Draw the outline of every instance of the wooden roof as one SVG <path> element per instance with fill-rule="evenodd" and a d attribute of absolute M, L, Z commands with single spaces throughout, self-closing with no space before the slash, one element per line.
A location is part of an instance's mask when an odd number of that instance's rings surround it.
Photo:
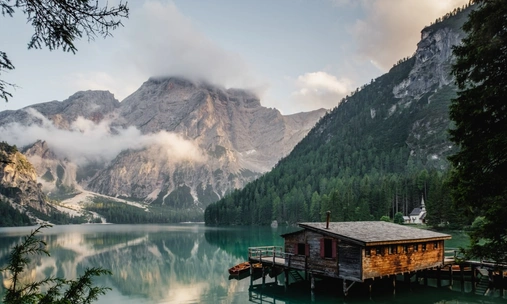
<path fill-rule="evenodd" d="M 365 246 L 416 242 L 419 241 L 431 241 L 451 239 L 450 235 L 412 227 L 381 221 L 362 221 L 357 222 L 329 222 L 329 229 L 326 229 L 326 222 L 315 222 L 299 223 L 300 227 L 320 233 L 332 237 L 345 240 Z"/>

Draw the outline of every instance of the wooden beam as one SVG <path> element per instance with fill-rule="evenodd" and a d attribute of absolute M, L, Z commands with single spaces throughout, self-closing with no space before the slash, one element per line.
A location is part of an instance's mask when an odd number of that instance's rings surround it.
<path fill-rule="evenodd" d="M 351 281 L 351 283 L 348 287 L 347 284 L 347 280 L 343 279 L 343 292 L 346 297 L 348 294 L 349 289 L 356 283 L 355 281 Z"/>

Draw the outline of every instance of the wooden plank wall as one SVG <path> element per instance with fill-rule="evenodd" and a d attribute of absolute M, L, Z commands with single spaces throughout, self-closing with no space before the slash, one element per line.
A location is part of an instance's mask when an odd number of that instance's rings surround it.
<path fill-rule="evenodd" d="M 362 269 L 361 265 L 362 261 L 361 259 L 362 248 L 357 245 L 349 244 L 345 242 L 340 242 L 338 247 L 339 255 L 339 276 L 345 279 L 362 281 L 361 271 Z"/>
<path fill-rule="evenodd" d="M 338 263 L 337 258 L 322 258 L 321 255 L 320 244 L 321 240 L 325 236 L 311 231 L 303 231 L 301 232 L 285 236 L 284 248 L 286 252 L 297 254 L 298 243 L 302 243 L 307 244 L 308 248 L 306 251 L 308 254 L 305 265 L 304 254 L 295 256 L 291 259 L 291 267 L 301 270 L 307 270 L 312 273 L 337 278 L 338 276 Z M 337 255 L 339 257 L 339 241 L 335 242 Z"/>
<path fill-rule="evenodd" d="M 294 255 L 290 257 L 290 267 L 293 268 L 304 271 L 306 266 L 305 262 L 306 258 L 304 254 L 298 254 L 297 249 L 298 251 L 298 243 L 306 243 L 305 236 L 305 232 L 301 230 L 301 232 L 285 236 L 284 243 L 284 249 L 286 253 L 290 253 Z M 286 266 L 288 266 L 288 258 L 285 259 Z"/>
<path fill-rule="evenodd" d="M 366 250 L 370 249 L 370 256 L 366 255 L 363 249 L 363 279 L 380 277 L 394 274 L 398 274 L 442 266 L 444 257 L 444 241 L 437 241 L 439 248 L 434 248 L 434 242 L 416 242 L 407 244 L 408 252 L 404 252 L 404 244 L 396 245 L 397 253 L 389 253 L 389 245 L 383 246 L 378 246 L 382 251 L 378 255 L 376 251 L 377 247 L 367 247 Z M 413 244 L 418 244 L 418 250 L 414 251 Z M 426 250 L 422 250 L 422 244 L 426 244 Z"/>

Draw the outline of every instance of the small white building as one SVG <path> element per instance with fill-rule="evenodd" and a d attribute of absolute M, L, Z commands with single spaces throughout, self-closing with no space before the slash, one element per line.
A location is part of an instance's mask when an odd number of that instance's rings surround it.
<path fill-rule="evenodd" d="M 425 223 L 426 211 L 425 207 L 424 198 L 422 198 L 421 203 L 421 207 L 419 208 L 414 208 L 410 214 L 409 216 L 410 220 L 409 223 L 416 224 L 423 224 Z"/>

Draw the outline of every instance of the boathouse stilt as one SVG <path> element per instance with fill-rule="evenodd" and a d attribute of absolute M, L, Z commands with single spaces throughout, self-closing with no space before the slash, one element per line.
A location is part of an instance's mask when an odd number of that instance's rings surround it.
<path fill-rule="evenodd" d="M 504 274 L 503 270 L 499 270 L 499 286 L 500 297 L 503 298 L 504 296 Z"/>
<path fill-rule="evenodd" d="M 266 267 L 262 267 L 262 287 L 266 286 L 265 285 L 265 279 L 266 275 L 265 271 Z"/>
<path fill-rule="evenodd" d="M 410 285 L 411 281 L 411 273 L 404 273 L 404 282 Z"/>
<path fill-rule="evenodd" d="M 355 281 L 352 281 L 347 287 L 347 280 L 345 279 L 343 279 L 343 290 L 344 296 L 347 296 L 348 294 L 349 289 L 355 284 Z"/>
<path fill-rule="evenodd" d="M 448 269 L 449 275 L 448 273 L 449 277 L 449 283 L 450 289 L 452 289 L 453 283 L 453 271 L 452 266 L 449 266 L 449 271 Z"/>
<path fill-rule="evenodd" d="M 396 294 L 396 275 L 392 275 L 391 277 L 393 290 L 393 294 Z"/>
<path fill-rule="evenodd" d="M 472 290 L 474 294 L 476 292 L 477 278 L 477 270 L 475 265 L 471 265 L 472 274 L 471 272 L 472 279 L 471 277 L 472 285 Z"/>
<path fill-rule="evenodd" d="M 313 276 L 310 272 L 309 276 L 310 275 L 311 286 L 311 290 L 314 290 L 315 288 L 315 283 L 314 274 Z"/>
<path fill-rule="evenodd" d="M 441 269 L 440 267 L 436 267 L 436 271 L 437 271 L 436 273 L 437 287 L 439 287 L 440 289 L 441 285 Z"/>
<path fill-rule="evenodd" d="M 465 290 L 465 286 L 464 269 L 464 264 L 461 264 L 459 265 L 460 269 L 460 287 L 462 292 L 466 291 Z"/>

